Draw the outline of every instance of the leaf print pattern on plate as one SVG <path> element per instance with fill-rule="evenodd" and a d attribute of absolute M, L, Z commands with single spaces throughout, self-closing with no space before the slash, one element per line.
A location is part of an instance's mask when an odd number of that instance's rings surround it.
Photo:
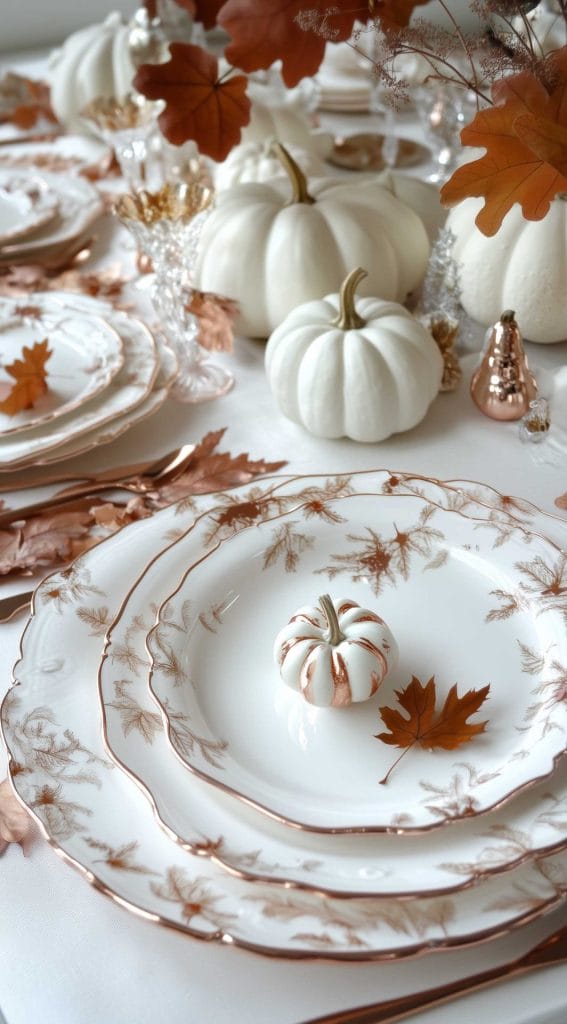
<path fill-rule="evenodd" d="M 278 820 L 308 830 L 336 833 L 430 828 L 486 811 L 550 771 L 564 749 L 567 707 L 553 710 L 556 733 L 542 741 L 538 716 L 531 724 L 529 738 L 519 733 L 530 696 L 520 684 L 522 673 L 519 640 L 528 644 L 544 637 L 567 654 L 565 630 L 555 609 L 540 620 L 530 605 L 513 618 L 485 626 L 495 582 L 506 588 L 518 580 L 517 549 L 528 534 L 535 558 L 557 558 L 557 547 L 520 523 L 508 543 L 495 545 L 492 532 L 475 530 L 480 520 L 437 504 L 444 492 L 436 482 L 425 495 L 361 492 L 326 502 L 347 524 L 326 516 L 314 519 L 298 505 L 243 530 L 201 557 L 205 522 L 199 528 L 198 556 L 162 609 L 158 623 L 147 637 L 153 662 L 149 686 L 161 706 L 172 747 L 190 771 Z M 381 705 L 413 675 L 437 678 L 442 701 L 457 680 L 461 692 L 491 685 L 489 716 L 494 726 L 467 751 L 470 768 L 449 751 L 415 753 L 415 763 L 401 765 L 377 801 L 376 784 L 392 762 L 371 742 L 377 725 L 373 701 L 342 715 L 304 709 L 293 693 L 284 693 L 274 670 L 270 646 L 283 621 L 320 590 L 316 578 L 333 564 L 351 575 L 349 598 L 369 608 L 368 591 L 382 588 L 376 609 L 391 627 L 401 652 L 400 667 L 383 683 L 378 695 Z M 184 714 L 199 737 L 225 744 L 221 765 L 215 770 L 196 747 L 182 750 L 170 720 L 174 714 Z M 264 568 L 287 526 L 293 535 L 307 535 L 314 541 L 298 555 L 294 573 L 288 571 L 284 559 Z M 205 609 L 226 602 L 222 636 L 196 628 Z M 371 550 L 358 548 L 360 539 L 371 538 Z M 376 548 L 387 555 L 377 570 Z M 313 477 L 303 478 L 306 490 L 315 487 Z M 474 671 L 467 650 L 475 650 Z"/>
<path fill-rule="evenodd" d="M 89 883 L 140 915 L 198 938 L 211 939 L 288 958 L 320 956 L 328 952 L 335 958 L 364 959 L 388 958 L 478 941 L 539 915 L 557 903 L 556 890 L 543 878 L 539 883 L 540 903 L 532 909 L 485 910 L 491 900 L 504 897 L 512 885 L 529 883 L 534 871 L 526 864 L 507 875 L 483 882 L 482 889 L 457 894 L 451 899 L 456 913 L 444 931 L 432 923 L 421 938 L 391 930 L 383 921 L 374 921 L 370 907 L 358 900 L 360 928 L 356 932 L 357 901 L 349 901 L 353 940 L 331 934 L 329 944 L 324 951 L 314 937 L 330 927 L 319 898 L 302 897 L 303 919 L 287 923 L 270 914 L 274 892 L 268 887 L 254 889 L 259 901 L 253 910 L 242 897 L 251 893 L 248 885 L 226 877 L 206 861 L 186 854 L 159 828 L 139 788 L 123 772 L 100 769 L 101 787 L 82 785 L 79 798 L 89 809 L 88 831 L 60 841 L 51 836 L 52 845 L 80 870 Z M 81 747 L 104 761 L 94 681 L 102 650 L 101 642 L 67 605 L 58 612 L 52 602 L 38 602 L 22 641 L 22 654 L 15 671 L 16 684 L 5 699 L 1 714 L 3 733 L 9 748 L 14 783 L 21 800 L 29 805 L 35 789 L 52 781 L 33 754 L 33 743 L 17 773 L 14 769 L 14 719 L 9 712 L 14 700 L 20 701 L 17 719 L 23 719 L 39 706 L 48 706 L 54 720 L 61 720 L 79 738 Z M 76 565 L 89 570 L 91 583 L 103 591 L 113 618 L 127 595 L 125 576 L 132 582 L 162 550 L 165 536 L 175 521 L 175 510 L 169 509 L 145 521 L 138 522 L 90 551 Z M 180 904 L 155 893 L 150 883 L 166 884 L 171 870 L 182 871 L 186 883 L 207 886 L 207 897 L 218 897 L 217 911 L 235 916 L 231 925 L 217 928 L 202 917 L 193 917 L 188 925 Z M 93 840 L 115 851 L 137 842 L 135 861 L 156 874 L 148 875 L 112 865 L 99 848 L 89 846 Z M 56 676 L 34 671 L 38 663 L 60 664 L 63 650 L 71 661 L 75 656 L 82 669 L 69 680 L 59 669 Z M 72 801 L 77 784 L 61 782 L 64 799 Z M 345 915 L 344 901 L 327 901 L 337 915 Z M 565 864 L 561 854 L 545 863 Z M 427 901 L 432 915 L 438 900 Z"/>
<path fill-rule="evenodd" d="M 211 801 L 209 787 L 186 771 L 177 759 L 172 759 L 162 728 L 153 732 L 150 746 L 136 729 L 126 732 L 115 698 L 117 680 L 127 669 L 114 663 L 114 652 L 122 649 L 127 636 L 131 669 L 127 676 L 128 692 L 140 716 L 155 716 L 155 707 L 146 691 L 149 664 L 144 644 L 145 633 L 155 614 L 155 602 L 166 595 L 179 565 L 190 565 L 201 553 L 200 532 L 189 530 L 156 558 L 129 598 L 110 634 L 108 648 L 100 672 L 100 692 L 103 703 L 106 743 L 118 763 L 129 771 L 144 790 L 167 832 L 187 848 L 226 867 L 232 874 L 345 895 L 408 894 L 420 889 L 445 891 L 475 882 L 492 868 L 484 852 L 487 844 L 480 828 L 488 829 L 492 821 L 511 827 L 521 827 L 532 836 L 532 849 L 507 858 L 505 846 L 495 870 L 502 870 L 542 849 L 557 849 L 567 841 L 567 828 L 561 828 L 560 817 L 554 823 L 534 818 L 530 793 L 517 798 L 507 810 L 492 813 L 475 825 L 474 818 L 458 825 L 452 849 L 455 858 L 465 865 L 467 879 L 441 866 L 447 855 L 445 836 L 435 832 L 415 838 L 388 836 L 385 847 L 377 836 L 323 838 L 290 830 L 285 826 L 263 828 L 261 816 L 235 814 L 232 802 Z M 218 518 L 216 511 L 201 524 L 208 537 L 209 522 Z M 275 496 L 265 501 L 266 514 L 275 507 Z M 445 493 L 447 504 L 453 508 L 454 492 Z M 299 484 L 290 480 L 284 487 L 292 492 Z M 290 498 L 279 496 L 279 508 Z M 229 608 L 235 596 L 231 594 L 226 604 Z M 400 828 L 412 825 L 401 819 Z M 204 629 L 201 615 L 198 626 Z"/>

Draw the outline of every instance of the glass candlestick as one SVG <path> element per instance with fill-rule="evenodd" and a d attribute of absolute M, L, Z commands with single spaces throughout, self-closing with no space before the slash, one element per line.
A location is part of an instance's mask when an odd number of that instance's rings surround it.
<path fill-rule="evenodd" d="M 214 195 L 211 189 L 195 184 L 166 184 L 156 193 L 143 192 L 121 197 L 117 205 L 118 216 L 129 229 L 143 252 L 151 259 L 155 275 L 152 300 L 165 335 L 178 360 L 178 374 L 172 390 L 173 397 L 182 402 L 203 402 L 226 393 L 233 386 L 233 376 L 221 367 L 210 362 L 198 342 L 199 320 L 189 311 L 194 289 L 193 272 L 203 223 L 212 208 Z"/>

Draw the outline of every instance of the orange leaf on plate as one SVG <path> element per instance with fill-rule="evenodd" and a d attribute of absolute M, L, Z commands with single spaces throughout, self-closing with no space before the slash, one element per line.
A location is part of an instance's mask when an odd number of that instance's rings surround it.
<path fill-rule="evenodd" d="M 521 204 L 523 216 L 528 220 L 541 220 L 548 211 L 550 203 L 557 194 L 567 191 L 567 133 L 567 47 L 562 47 L 549 58 L 553 84 L 549 89 L 528 70 L 495 82 L 492 91 L 495 106 L 479 111 L 472 122 L 460 132 L 463 144 L 487 149 L 483 156 L 458 168 L 441 189 L 441 198 L 444 204 L 451 206 L 468 197 L 484 197 L 486 202 L 476 219 L 478 229 L 488 236 L 494 235 L 500 227 L 505 216 L 516 202 Z"/>
<path fill-rule="evenodd" d="M 218 23 L 232 38 L 225 52 L 229 63 L 247 72 L 270 67 L 277 60 L 282 60 L 282 77 L 287 87 L 294 87 L 303 77 L 314 75 L 323 60 L 327 38 L 331 38 L 335 42 L 349 39 L 355 20 L 367 21 L 369 14 L 369 0 L 337 0 L 332 4 L 325 0 L 259 0 L 227 0 L 219 14 Z M 302 28 L 296 17 L 302 14 L 306 27 Z"/>
<path fill-rule="evenodd" d="M 233 300 L 211 293 L 193 290 L 191 301 L 187 306 L 187 310 L 195 315 L 199 321 L 198 343 L 207 350 L 233 352 L 233 327 L 235 318 L 238 312 L 238 304 Z"/>
<path fill-rule="evenodd" d="M 247 78 L 240 74 L 225 79 L 219 78 L 218 59 L 195 44 L 171 43 L 170 48 L 171 60 L 162 64 L 145 64 L 140 67 L 134 79 L 134 87 L 150 99 L 164 99 L 167 106 L 158 119 L 163 134 L 173 144 L 180 145 L 190 139 L 195 141 L 202 153 L 217 161 L 222 161 L 239 141 L 242 127 L 248 123 L 250 115 L 250 101 L 246 94 Z"/>
<path fill-rule="evenodd" d="M 478 690 L 471 689 L 459 698 L 456 684 L 451 688 L 441 708 L 436 711 L 436 685 L 433 676 L 424 687 L 415 676 L 404 690 L 394 692 L 405 715 L 398 710 L 385 706 L 378 708 L 383 722 L 389 732 L 377 733 L 376 738 L 388 744 L 403 748 L 403 752 L 380 783 L 386 783 L 392 770 L 408 750 L 416 744 L 425 749 L 436 749 L 453 750 L 485 730 L 488 721 L 469 723 L 466 719 L 480 708 L 488 695 L 490 687 L 486 686 Z"/>
<path fill-rule="evenodd" d="M 11 364 L 5 366 L 5 370 L 16 382 L 11 388 L 6 398 L 0 402 L 0 411 L 10 415 L 14 415 L 21 411 L 32 407 L 37 400 L 47 391 L 47 373 L 45 365 L 53 353 L 48 348 L 48 340 L 44 338 L 43 342 L 35 342 L 31 349 L 24 345 L 21 359 L 17 359 Z"/>

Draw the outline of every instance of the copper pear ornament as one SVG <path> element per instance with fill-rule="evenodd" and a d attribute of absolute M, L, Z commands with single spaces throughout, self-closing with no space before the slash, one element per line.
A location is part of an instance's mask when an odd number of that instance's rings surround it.
<path fill-rule="evenodd" d="M 528 410 L 530 403 L 537 396 L 537 385 L 534 377 L 530 370 L 522 342 L 522 337 L 513 311 L 507 310 L 502 313 L 499 321 L 490 329 L 482 360 L 472 378 L 470 388 L 473 400 L 482 413 L 493 419 L 503 421 L 513 421 L 522 418 Z"/>

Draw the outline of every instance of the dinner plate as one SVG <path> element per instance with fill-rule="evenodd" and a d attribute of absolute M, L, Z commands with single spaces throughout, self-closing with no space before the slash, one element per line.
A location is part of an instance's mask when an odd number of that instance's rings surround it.
<path fill-rule="evenodd" d="M 544 914 L 562 901 L 567 881 L 567 857 L 563 854 L 537 860 L 454 895 L 413 901 L 324 899 L 313 893 L 289 892 L 229 877 L 207 860 L 182 851 L 157 824 L 147 801 L 131 779 L 111 762 L 103 744 L 95 678 L 102 653 L 104 624 L 115 616 L 131 584 L 179 527 L 183 514 L 174 505 L 113 535 L 62 571 L 49 576 L 35 592 L 32 615 L 22 637 L 20 658 L 14 669 L 14 684 L 3 701 L 0 718 L 10 757 L 10 775 L 15 792 L 39 824 L 53 848 L 93 886 L 142 917 L 198 938 L 290 959 L 327 957 L 338 960 L 380 960 L 464 945 L 493 937 Z"/>
<path fill-rule="evenodd" d="M 119 336 L 123 344 L 124 364 L 105 390 L 83 406 L 44 425 L 32 427 L 23 434 L 10 435 L 3 439 L 0 455 L 0 468 L 4 470 L 19 468 L 24 464 L 37 463 L 56 451 L 70 441 L 96 428 L 103 429 L 117 417 L 137 407 L 151 393 L 159 368 L 159 362 L 155 340 L 150 332 L 140 321 L 102 301 L 91 297 L 62 292 L 34 293 L 33 304 L 43 313 L 44 308 L 49 309 L 53 317 L 58 308 L 61 316 L 82 315 L 95 312 L 104 318 Z"/>
<path fill-rule="evenodd" d="M 54 219 L 58 211 L 58 201 L 40 179 L 19 174 L 13 171 L 2 171 L 0 166 L 0 247 L 26 236 Z"/>
<path fill-rule="evenodd" d="M 426 496 L 357 494 L 328 499 L 325 516 L 314 516 L 311 501 L 243 530 L 196 562 L 160 610 L 159 621 L 147 638 L 153 661 L 149 684 L 163 711 L 172 747 L 191 772 L 278 820 L 305 830 L 343 832 L 440 827 L 444 821 L 485 812 L 550 773 L 564 751 L 567 711 L 564 702 L 538 702 L 536 696 L 555 664 L 567 665 L 567 554 L 547 538 L 518 529 L 504 546 L 489 523 L 476 524 L 457 510 L 437 508 Z M 341 710 L 314 707 L 281 683 L 273 655 L 274 638 L 300 607 L 317 604 L 317 596 L 329 590 L 335 598 L 348 598 L 380 615 L 391 628 L 400 650 L 399 662 L 372 700 Z M 397 697 L 413 679 L 436 681 L 440 705 L 455 684 L 461 694 L 490 685 L 490 699 L 476 718 L 489 721 L 486 733 L 456 751 L 413 749 L 396 764 L 399 751 L 375 737 L 385 729 L 379 707 L 398 708 Z M 214 632 L 203 627 L 202 620 L 220 607 L 223 621 Z M 175 723 L 189 721 L 200 742 L 186 742 Z M 538 672 L 531 676 L 526 664 L 538 659 Z"/>
<path fill-rule="evenodd" d="M 242 877 L 344 896 L 402 896 L 451 891 L 473 884 L 486 875 L 511 868 L 523 860 L 560 847 L 567 842 L 567 763 L 548 780 L 483 818 L 482 823 L 474 818 L 452 825 L 450 839 L 438 830 L 414 837 L 404 835 L 318 836 L 309 832 L 297 832 L 246 809 L 238 808 L 227 797 L 212 798 L 210 788 L 171 756 L 164 731 L 146 687 L 150 664 L 144 642 L 157 603 L 164 599 L 180 566 L 193 563 L 201 553 L 202 528 L 189 515 L 182 515 L 191 525 L 158 555 L 132 589 L 108 632 L 105 654 L 100 667 L 99 680 L 105 741 L 113 758 L 143 787 L 159 820 L 171 836 L 192 852 L 206 855 L 232 873 Z M 429 480 L 406 480 L 406 487 L 417 487 L 435 504 L 454 507 L 457 496 L 469 516 L 492 517 L 511 534 L 518 522 L 508 514 L 469 498 L 470 485 L 452 481 L 450 486 Z M 263 484 L 264 497 L 260 505 L 257 488 L 241 488 L 230 497 L 244 508 L 251 501 L 260 509 L 262 518 L 303 497 L 317 502 L 313 486 L 293 477 L 284 485 Z M 393 476 L 387 470 L 348 476 L 348 486 L 353 489 L 382 488 Z M 212 544 L 218 531 L 218 512 L 203 523 Z M 219 610 L 203 619 L 208 630 L 220 630 L 222 615 Z M 243 525 L 236 515 L 221 528 L 221 537 Z M 323 511 L 330 481 L 318 487 Z M 208 504 L 203 497 L 192 512 L 197 516 Z M 553 524 L 558 533 L 565 528 L 559 521 Z M 187 730 L 190 724 L 179 720 L 177 724 Z"/>
<path fill-rule="evenodd" d="M 48 189 L 55 197 L 58 207 L 58 213 L 56 218 L 29 236 L 2 247 L 0 254 L 0 265 L 37 261 L 68 245 L 73 241 L 82 237 L 101 214 L 104 208 L 102 200 L 95 188 L 84 178 L 71 173 L 67 174 L 42 171 L 41 177 Z M 35 179 L 38 172 L 34 169 L 29 172 L 30 178 Z M 14 173 L 5 170 L 5 174 Z M 21 174 L 25 175 L 22 167 Z"/>
<path fill-rule="evenodd" d="M 29 409 L 25 409 L 12 416 L 0 412 L 0 436 L 26 431 L 71 412 L 105 390 L 123 365 L 124 359 L 122 338 L 105 319 L 87 312 L 64 312 L 58 300 L 50 301 L 49 295 L 44 295 L 38 304 L 17 299 L 0 299 L 0 347 L 3 368 L 22 356 L 23 346 L 31 348 L 35 342 L 47 340 L 51 355 L 46 364 L 48 389 Z M 6 378 L 9 387 L 14 380 Z"/>
<path fill-rule="evenodd" d="M 79 174 L 91 180 L 96 180 L 109 171 L 113 157 L 112 150 L 100 140 L 85 135 L 69 134 L 61 134 L 51 138 L 29 139 L 24 138 L 0 141 L 0 168 L 36 168 L 39 172 L 70 173 Z"/>

